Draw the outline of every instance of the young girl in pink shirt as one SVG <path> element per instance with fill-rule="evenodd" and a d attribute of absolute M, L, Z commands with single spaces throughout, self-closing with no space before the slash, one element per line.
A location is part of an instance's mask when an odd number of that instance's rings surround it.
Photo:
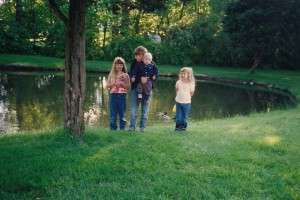
<path fill-rule="evenodd" d="M 117 117 L 119 117 L 119 126 L 120 130 L 124 130 L 126 125 L 125 113 L 126 109 L 126 93 L 127 93 L 130 86 L 130 79 L 128 74 L 127 73 L 126 65 L 124 59 L 120 57 L 116 57 L 113 63 L 112 68 L 109 74 L 107 83 L 107 87 L 110 93 L 109 101 L 110 119 L 110 129 L 112 130 L 116 130 L 117 128 Z"/>
<path fill-rule="evenodd" d="M 187 127 L 187 120 L 189 112 L 191 108 L 191 100 L 195 90 L 195 79 L 194 77 L 192 68 L 188 67 L 182 67 L 179 74 L 179 79 L 176 83 L 176 99 L 175 97 L 176 105 L 176 126 L 175 130 L 178 131 L 185 131 Z"/>

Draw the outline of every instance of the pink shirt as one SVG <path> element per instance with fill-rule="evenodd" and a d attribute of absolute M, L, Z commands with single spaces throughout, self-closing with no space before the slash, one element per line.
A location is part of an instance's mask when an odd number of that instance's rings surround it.
<path fill-rule="evenodd" d="M 176 94 L 175 101 L 179 103 L 191 103 L 191 97 L 192 99 L 191 93 L 194 93 L 195 89 L 195 84 L 193 83 L 187 83 L 180 80 L 179 79 L 176 83 L 176 88 L 177 92 Z"/>
<path fill-rule="evenodd" d="M 110 91 L 110 93 L 127 93 L 128 91 L 128 90 L 122 87 L 115 87 L 117 86 L 113 87 Z"/>

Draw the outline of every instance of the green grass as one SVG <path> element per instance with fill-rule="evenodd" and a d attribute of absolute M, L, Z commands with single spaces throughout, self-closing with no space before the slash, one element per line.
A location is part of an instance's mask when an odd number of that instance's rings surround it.
<path fill-rule="evenodd" d="M 147 128 L 145 134 L 131 135 L 125 132 L 111 132 L 107 130 L 90 129 L 86 131 L 84 142 L 79 144 L 74 142 L 61 130 L 48 131 L 0 136 L 0 199 L 156 199 L 300 199 L 300 159 L 299 155 L 300 147 L 300 106 L 293 109 L 252 114 L 246 117 L 240 116 L 224 119 L 217 119 L 191 123 L 187 134 L 178 134 L 173 131 L 173 124 L 158 125 Z M 252 79 L 260 82 L 271 83 L 291 90 L 300 98 L 300 72 L 287 71 L 259 70 L 253 75 L 249 75 L 246 69 L 202 66 L 194 66 L 196 74 L 206 74 L 212 76 L 239 79 Z M 52 58 L 36 56 L 0 55 L 0 64 L 19 64 L 25 67 L 32 66 L 50 68 L 62 66 L 63 60 Z M 109 70 L 111 62 L 87 61 L 87 69 L 104 71 Z M 180 66 L 158 65 L 162 74 L 177 73 Z"/>
<path fill-rule="evenodd" d="M 300 131 L 300 108 L 287 111 L 276 111 L 262 115 L 253 113 L 250 117 L 238 117 L 198 122 L 191 123 L 189 130 L 186 134 L 175 133 L 171 124 L 149 127 L 144 134 L 131 135 L 126 132 L 111 132 L 107 130 L 87 130 L 83 143 L 78 144 L 74 142 L 60 130 L 38 133 L 30 133 L 4 136 L 0 138 L 0 156 L 1 160 L 0 175 L 0 199 L 135 199 L 300 199 L 300 161 L 299 157 Z"/>
<path fill-rule="evenodd" d="M 63 68 L 64 66 L 64 59 L 43 56 L 27 55 L 2 54 L 0 54 L 0 65 L 12 65 L 23 66 L 24 68 L 29 67 L 34 67 L 44 69 L 49 69 L 49 70 L 57 68 Z M 87 61 L 87 70 L 90 71 L 100 71 L 98 72 L 110 70 L 111 66 L 111 62 L 101 61 Z"/>

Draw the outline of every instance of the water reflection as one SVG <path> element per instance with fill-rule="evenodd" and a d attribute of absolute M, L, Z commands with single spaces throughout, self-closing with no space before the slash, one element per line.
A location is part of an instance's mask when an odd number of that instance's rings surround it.
<path fill-rule="evenodd" d="M 16 132 L 22 130 L 32 130 L 47 129 L 58 126 L 62 126 L 63 122 L 63 100 L 64 82 L 62 74 L 42 73 L 29 74 L 13 73 L 6 73 L 0 72 L 0 132 Z M 198 82 L 195 94 L 193 98 L 191 118 L 196 120 L 219 117 L 225 117 L 240 114 L 244 115 L 254 111 L 269 111 L 275 108 L 288 106 L 288 99 L 281 95 L 276 95 L 271 93 L 231 87 L 215 84 L 202 82 Z M 84 107 L 85 111 L 84 116 L 87 126 L 97 126 L 108 127 L 108 91 L 104 89 L 106 82 L 105 75 L 88 75 L 86 83 L 86 99 Z M 163 122 L 171 122 L 174 115 L 173 109 L 175 93 L 174 87 L 176 79 L 161 79 L 156 83 L 151 103 L 149 118 L 149 124 Z M 127 111 L 127 120 L 129 115 Z M 129 104 L 127 109 L 129 112 Z"/>

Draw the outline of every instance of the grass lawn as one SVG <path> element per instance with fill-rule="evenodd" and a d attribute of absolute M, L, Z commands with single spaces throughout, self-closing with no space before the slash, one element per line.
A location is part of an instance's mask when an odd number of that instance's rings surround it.
<path fill-rule="evenodd" d="M 126 132 L 111 132 L 107 130 L 88 130 L 82 144 L 76 144 L 60 130 L 38 133 L 30 133 L 0 137 L 0 156 L 1 160 L 0 175 L 0 199 L 135 199 L 300 199 L 300 159 L 299 155 L 300 145 L 300 108 L 287 111 L 276 111 L 264 114 L 253 114 L 249 117 L 238 117 L 198 122 L 191 123 L 189 131 L 185 134 L 174 133 L 172 124 L 149 127 L 145 133 L 132 135 Z"/>
<path fill-rule="evenodd" d="M 84 141 L 79 144 L 74 142 L 60 129 L 51 131 L 33 132 L 21 134 L 8 134 L 0 137 L 0 199 L 300 199 L 300 106 L 292 109 L 273 111 L 269 113 L 256 113 L 245 117 L 239 116 L 231 118 L 192 122 L 186 135 L 173 132 L 173 124 L 161 124 L 156 126 L 148 127 L 144 134 L 130 134 L 126 132 L 111 132 L 106 129 L 90 129 L 86 131 Z M 285 71 L 259 70 L 253 75 L 249 75 L 245 69 L 201 66 L 194 66 L 195 72 L 215 76 L 242 79 L 251 79 L 262 82 L 275 83 L 280 86 L 288 88 L 300 98 L 300 72 Z M 33 56 L 0 55 L 0 65 L 16 63 L 39 67 L 58 67 L 62 64 L 62 60 L 52 58 Z M 89 61 L 87 65 L 89 69 L 109 69 L 111 62 Z M 165 65 L 159 65 L 160 71 L 164 73 L 176 73 L 179 68 L 175 66 Z"/>

